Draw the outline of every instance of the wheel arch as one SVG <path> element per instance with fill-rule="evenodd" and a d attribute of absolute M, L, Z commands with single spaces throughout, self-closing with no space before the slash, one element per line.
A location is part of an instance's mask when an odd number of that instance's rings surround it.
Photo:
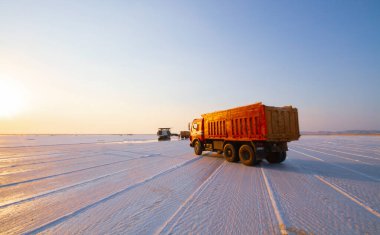
<path fill-rule="evenodd" d="M 254 152 L 256 152 L 256 147 L 253 141 L 224 141 L 223 145 L 223 149 L 226 144 L 232 144 L 235 148 L 238 151 L 242 145 L 250 145 L 253 149 Z"/>
<path fill-rule="evenodd" d="M 203 145 L 202 141 L 198 138 L 196 138 L 192 140 L 192 145 L 194 146 L 197 141 L 198 141 Z"/>

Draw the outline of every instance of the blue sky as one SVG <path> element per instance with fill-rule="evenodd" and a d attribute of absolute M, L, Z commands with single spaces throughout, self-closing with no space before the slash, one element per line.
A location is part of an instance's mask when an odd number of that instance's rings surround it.
<path fill-rule="evenodd" d="M 380 4 L 376 1 L 31 1 L 0 1 L 0 79 L 12 80 L 22 88 L 26 107 L 16 115 L 0 119 L 0 132 L 31 133 L 113 133 L 117 132 L 154 133 L 159 126 L 170 126 L 177 130 L 186 129 L 188 122 L 204 113 L 261 101 L 272 106 L 294 105 L 299 109 L 301 130 L 380 129 Z"/>

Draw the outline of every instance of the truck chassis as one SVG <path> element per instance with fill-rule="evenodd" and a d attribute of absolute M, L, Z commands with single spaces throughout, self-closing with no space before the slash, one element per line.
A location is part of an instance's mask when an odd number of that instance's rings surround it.
<path fill-rule="evenodd" d="M 231 162 L 235 162 L 239 161 L 246 165 L 254 165 L 265 159 L 270 163 L 280 163 L 286 160 L 287 142 L 300 138 L 298 123 L 298 114 L 297 109 L 290 106 L 280 107 L 269 107 L 256 102 L 256 104 L 205 114 L 199 119 L 194 119 L 190 127 L 190 146 L 194 148 L 195 154 L 201 155 L 203 151 L 210 151 L 222 153 L 227 161 Z"/>

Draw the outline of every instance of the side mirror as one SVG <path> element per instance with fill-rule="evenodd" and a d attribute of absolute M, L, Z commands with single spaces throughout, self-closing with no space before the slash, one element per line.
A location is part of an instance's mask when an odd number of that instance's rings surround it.
<path fill-rule="evenodd" d="M 188 129 L 190 132 L 190 123 L 188 123 Z"/>

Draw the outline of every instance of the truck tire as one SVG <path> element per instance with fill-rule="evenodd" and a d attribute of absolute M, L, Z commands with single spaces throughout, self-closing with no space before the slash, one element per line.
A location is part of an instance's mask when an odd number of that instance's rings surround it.
<path fill-rule="evenodd" d="M 203 150 L 202 145 L 200 141 L 195 141 L 194 146 L 194 153 L 197 155 L 201 155 Z"/>
<path fill-rule="evenodd" d="M 286 160 L 287 155 L 286 151 L 282 151 L 284 152 L 281 152 L 280 157 L 280 159 L 279 163 L 280 163 Z"/>
<path fill-rule="evenodd" d="M 273 164 L 280 163 L 284 161 L 285 161 L 286 157 L 286 151 L 282 152 L 272 152 L 268 154 L 266 158 L 268 162 Z"/>
<path fill-rule="evenodd" d="M 233 145 L 231 144 L 226 144 L 224 147 L 223 154 L 225 159 L 230 162 L 236 162 L 238 161 L 238 157 L 236 153 L 236 151 Z"/>
<path fill-rule="evenodd" d="M 239 158 L 241 162 L 245 165 L 250 166 L 257 164 L 258 162 L 256 159 L 255 153 L 254 152 L 251 146 L 244 144 L 246 145 L 242 145 L 239 150 Z"/>

